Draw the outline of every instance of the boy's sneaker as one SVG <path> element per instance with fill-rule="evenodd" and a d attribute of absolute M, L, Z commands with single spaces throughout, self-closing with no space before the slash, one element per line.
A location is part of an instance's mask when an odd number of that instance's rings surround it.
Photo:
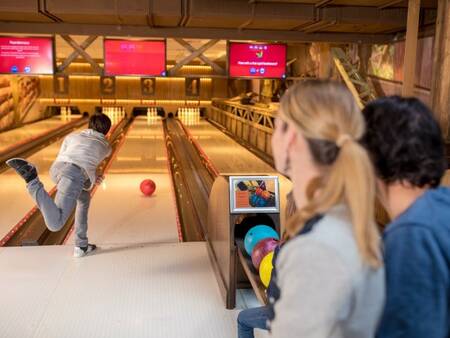
<path fill-rule="evenodd" d="M 96 248 L 97 248 L 95 244 L 89 244 L 85 247 L 79 247 L 75 246 L 73 256 L 77 258 L 79 258 L 87 255 L 96 250 Z"/>
<path fill-rule="evenodd" d="M 37 178 L 37 171 L 35 166 L 27 161 L 21 158 L 13 158 L 6 161 L 6 164 L 13 169 L 28 183 L 36 178 Z"/>

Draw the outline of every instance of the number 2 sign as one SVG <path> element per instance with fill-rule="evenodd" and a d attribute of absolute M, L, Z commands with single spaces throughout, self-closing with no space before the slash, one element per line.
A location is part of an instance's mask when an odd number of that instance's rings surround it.
<path fill-rule="evenodd" d="M 101 76 L 100 79 L 100 91 L 101 95 L 114 95 L 116 90 L 115 86 L 116 84 L 115 77 L 113 76 Z"/>

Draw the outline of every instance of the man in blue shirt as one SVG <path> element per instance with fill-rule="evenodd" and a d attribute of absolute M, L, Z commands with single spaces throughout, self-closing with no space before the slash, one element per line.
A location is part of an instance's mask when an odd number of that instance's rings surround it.
<path fill-rule="evenodd" d="M 383 233 L 387 286 L 387 303 L 377 334 L 377 338 L 441 338 L 450 337 L 450 189 L 438 186 L 446 170 L 445 149 L 440 129 L 431 112 L 423 103 L 414 98 L 386 97 L 375 101 L 366 106 L 363 112 L 367 123 L 367 131 L 362 141 L 370 153 L 377 173 L 380 198 L 392 221 Z"/>

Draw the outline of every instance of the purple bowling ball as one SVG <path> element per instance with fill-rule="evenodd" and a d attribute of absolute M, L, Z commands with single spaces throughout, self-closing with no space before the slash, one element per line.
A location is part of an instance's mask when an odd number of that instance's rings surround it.
<path fill-rule="evenodd" d="M 259 267 L 262 260 L 266 255 L 272 251 L 274 251 L 276 247 L 279 243 L 278 241 L 272 238 L 267 238 L 258 242 L 256 246 L 254 248 L 251 256 L 254 267 L 259 270 Z"/>

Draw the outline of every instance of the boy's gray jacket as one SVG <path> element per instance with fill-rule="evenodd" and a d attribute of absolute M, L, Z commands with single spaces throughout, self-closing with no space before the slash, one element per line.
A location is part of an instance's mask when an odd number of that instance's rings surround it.
<path fill-rule="evenodd" d="M 72 163 L 84 169 L 90 180 L 91 184 L 88 189 L 92 189 L 96 181 L 97 176 L 96 171 L 98 166 L 105 158 L 111 154 L 111 147 L 103 134 L 90 129 L 86 129 L 78 133 L 74 133 L 67 136 L 64 140 L 55 162 L 63 162 Z"/>

